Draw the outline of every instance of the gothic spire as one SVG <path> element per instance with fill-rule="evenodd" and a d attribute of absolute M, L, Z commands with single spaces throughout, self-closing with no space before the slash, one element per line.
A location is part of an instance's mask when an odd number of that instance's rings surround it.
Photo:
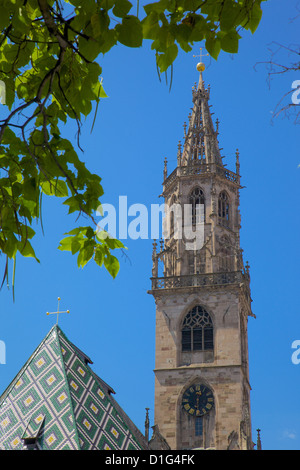
<path fill-rule="evenodd" d="M 198 87 L 193 87 L 193 107 L 191 115 L 189 117 L 189 123 L 188 130 L 185 134 L 185 138 L 181 162 L 181 166 L 188 166 L 194 164 L 215 164 L 223 166 L 218 141 L 218 130 L 215 131 L 208 102 L 209 101 L 210 89 L 205 89 L 205 87 L 202 72 L 205 68 L 204 63 L 199 63 L 196 68 L 200 73 Z"/>

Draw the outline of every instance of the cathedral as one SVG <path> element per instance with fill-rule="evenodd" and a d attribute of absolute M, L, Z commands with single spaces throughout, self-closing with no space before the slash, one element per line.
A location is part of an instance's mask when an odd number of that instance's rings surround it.
<path fill-rule="evenodd" d="M 252 440 L 247 326 L 248 317 L 252 317 L 249 266 L 244 263 L 240 240 L 241 217 L 239 209 L 240 173 L 239 154 L 237 150 L 235 171 L 228 170 L 223 163 L 218 140 L 218 120 L 214 126 L 209 103 L 210 89 L 205 87 L 203 78 L 204 64 L 198 63 L 199 80 L 192 92 L 193 106 L 188 125 L 184 124 L 184 143 L 178 145 L 177 166 L 169 175 L 165 161 L 162 196 L 168 209 L 164 227 L 164 240 L 153 244 L 151 288 L 148 292 L 154 297 L 156 309 L 155 394 L 155 411 L 152 437 L 149 436 L 149 418 L 147 409 L 144 433 L 138 429 L 113 397 L 115 391 L 91 369 L 92 361 L 55 325 L 0 397 L 0 449 L 75 450 L 188 450 L 204 449 L 227 450 L 253 450 L 255 446 Z M 259 432 L 256 449 L 261 449 Z"/>
<path fill-rule="evenodd" d="M 168 236 L 158 250 L 154 243 L 151 293 L 155 299 L 156 309 L 155 403 L 155 423 L 171 449 L 252 449 L 250 397 L 247 327 L 248 317 L 253 317 L 251 306 L 249 264 L 244 264 L 240 242 L 241 218 L 239 208 L 240 175 L 239 152 L 236 150 L 236 167 L 234 172 L 225 168 L 220 153 L 218 138 L 218 120 L 214 128 L 209 103 L 210 89 L 205 87 L 203 76 L 204 65 L 200 63 L 197 67 L 200 73 L 199 83 L 193 89 L 193 106 L 188 125 L 184 126 L 184 144 L 178 146 L 177 167 L 168 175 L 165 165 L 162 195 L 169 210 Z M 182 231 L 185 215 L 184 206 L 190 207 L 189 221 L 193 229 L 190 233 L 202 233 L 201 243 L 192 244 Z"/>

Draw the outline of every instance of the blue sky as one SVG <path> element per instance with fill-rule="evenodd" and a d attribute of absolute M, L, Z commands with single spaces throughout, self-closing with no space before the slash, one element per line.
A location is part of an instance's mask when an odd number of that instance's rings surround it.
<path fill-rule="evenodd" d="M 241 240 L 245 261 L 249 260 L 251 277 L 252 307 L 257 319 L 249 318 L 249 344 L 252 422 L 254 442 L 258 426 L 262 431 L 262 444 L 265 449 L 300 449 L 300 366 L 292 363 L 292 342 L 300 338 L 299 297 L 300 248 L 299 243 L 300 221 L 299 215 L 300 185 L 299 127 L 293 121 L 282 116 L 272 120 L 272 113 L 285 93 L 291 90 L 292 80 L 300 80 L 300 72 L 274 76 L 269 85 L 266 62 L 270 59 L 270 50 L 278 50 L 274 42 L 287 46 L 298 42 L 299 19 L 293 20 L 300 11 L 300 1 L 270 0 L 263 5 L 263 19 L 255 34 L 243 33 L 238 55 L 221 53 L 217 62 L 208 60 L 204 78 L 206 85 L 211 84 L 211 103 L 215 118 L 220 120 L 220 143 L 227 167 L 234 170 L 236 147 L 240 152 L 242 181 L 241 202 L 242 227 Z M 0 339 L 6 343 L 6 364 L 0 364 L 0 393 L 4 390 L 55 322 L 56 318 L 45 313 L 57 309 L 57 296 L 61 297 L 61 310 L 70 309 L 70 314 L 61 315 L 59 323 L 65 334 L 94 361 L 93 370 L 116 390 L 116 398 L 140 429 L 144 429 L 145 407 L 150 407 L 150 419 L 153 426 L 154 407 L 155 303 L 147 292 L 150 288 L 152 240 L 124 240 L 128 248 L 127 257 L 120 257 L 121 271 L 114 281 L 106 271 L 91 263 L 79 270 L 74 256 L 56 249 L 63 234 L 73 228 L 76 219 L 53 200 L 44 198 L 43 211 L 44 235 L 37 238 L 34 245 L 40 264 L 30 259 L 17 259 L 16 298 L 14 303 L 11 291 L 4 287 L 0 293 Z M 133 51 L 119 45 L 100 61 L 103 68 L 103 85 L 109 97 L 101 102 L 95 127 L 91 135 L 92 116 L 84 123 L 81 144 L 84 149 L 82 157 L 89 169 L 101 176 L 105 193 L 101 201 L 118 206 L 119 195 L 127 196 L 129 205 L 136 203 L 149 205 L 163 202 L 158 197 L 162 190 L 163 162 L 167 156 L 169 173 L 176 167 L 177 142 L 183 138 L 183 127 L 192 106 L 192 87 L 199 78 L 195 68 L 200 45 L 196 45 L 191 53 L 180 53 L 175 63 L 172 88 L 158 80 L 153 52 L 146 41 L 142 48 Z M 289 62 L 293 57 L 279 50 L 274 59 Z M 65 131 L 75 143 L 74 128 L 66 126 Z M 40 226 L 32 227 L 41 235 Z M 2 270 L 4 261 L 0 259 Z"/>

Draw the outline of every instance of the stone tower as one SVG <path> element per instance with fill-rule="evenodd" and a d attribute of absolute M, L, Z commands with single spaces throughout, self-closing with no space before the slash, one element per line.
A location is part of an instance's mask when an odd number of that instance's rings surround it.
<path fill-rule="evenodd" d="M 166 161 L 164 170 L 163 193 L 166 209 L 164 241 L 158 247 L 155 241 L 153 249 L 152 287 L 150 293 L 154 296 L 156 307 L 155 405 L 155 426 L 173 450 L 205 448 L 225 449 L 252 449 L 250 398 L 247 327 L 248 316 L 254 316 L 251 307 L 249 265 L 244 266 L 240 240 L 240 230 L 239 195 L 240 187 L 239 154 L 237 150 L 235 172 L 226 169 L 223 164 L 218 141 L 218 120 L 214 129 L 209 102 L 210 89 L 205 87 L 202 75 L 203 68 L 197 68 L 200 72 L 199 84 L 193 88 L 193 106 L 188 125 L 184 124 L 184 144 L 178 143 L 177 168 L 168 175 Z"/>

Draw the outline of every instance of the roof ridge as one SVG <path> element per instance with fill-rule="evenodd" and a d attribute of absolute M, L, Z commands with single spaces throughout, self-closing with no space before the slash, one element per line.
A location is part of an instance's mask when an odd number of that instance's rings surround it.
<path fill-rule="evenodd" d="M 58 344 L 59 342 L 59 353 L 62 364 L 62 368 L 66 385 L 72 416 L 72 417 L 74 424 L 77 446 L 78 444 L 78 449 L 81 450 L 81 448 L 79 436 L 77 426 L 77 422 L 75 416 L 70 388 L 65 366 L 65 363 L 62 352 L 62 346 L 60 340 L 60 333 L 68 343 L 72 345 L 72 344 L 68 339 L 64 332 L 62 330 L 58 325 L 56 325 Z"/>
<path fill-rule="evenodd" d="M 115 399 L 112 395 L 111 398 L 113 402 L 113 406 L 117 409 L 117 411 L 121 416 L 126 425 L 130 432 L 134 440 L 141 446 L 142 442 L 145 447 L 145 449 L 149 449 L 147 440 L 145 436 L 142 432 L 135 424 L 121 406 Z M 139 442 L 136 435 L 137 433 L 140 440 Z"/>
<path fill-rule="evenodd" d="M 63 331 L 57 324 L 56 326 L 60 333 L 63 337 L 74 349 L 78 354 L 82 356 L 84 360 L 92 364 L 93 364 L 93 361 L 79 348 L 72 342 L 69 339 Z"/>

